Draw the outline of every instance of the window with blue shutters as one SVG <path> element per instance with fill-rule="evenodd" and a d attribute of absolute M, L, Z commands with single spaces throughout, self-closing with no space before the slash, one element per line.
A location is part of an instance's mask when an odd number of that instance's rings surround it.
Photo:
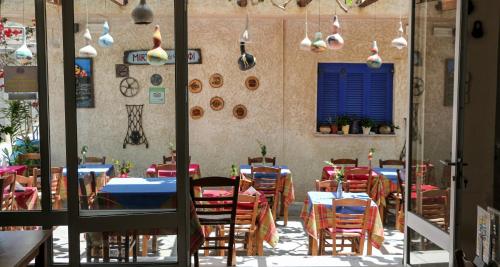
<path fill-rule="evenodd" d="M 320 63 L 318 67 L 317 119 L 317 128 L 322 124 L 328 124 L 329 118 L 335 119 L 336 117 L 346 115 L 352 118 L 362 119 L 363 118 L 369 118 L 373 120 L 377 123 L 393 123 L 393 80 L 394 64 L 383 64 L 381 68 L 377 69 L 369 69 L 366 64 L 360 63 Z"/>

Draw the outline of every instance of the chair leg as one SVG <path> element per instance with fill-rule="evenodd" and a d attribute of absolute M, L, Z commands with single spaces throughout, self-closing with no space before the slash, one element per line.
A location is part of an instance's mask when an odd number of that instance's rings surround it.
<path fill-rule="evenodd" d="M 363 255 L 364 251 L 364 249 L 365 237 L 366 233 L 363 233 L 361 237 L 359 239 L 359 244 L 357 250 L 358 248 L 358 254 L 356 255 Z"/>
<path fill-rule="evenodd" d="M 224 228 L 222 225 L 216 232 L 216 236 L 221 237 L 223 237 L 225 234 Z M 217 241 L 217 245 L 222 247 L 225 246 L 225 241 L 223 240 L 219 240 L 221 241 Z M 219 249 L 218 252 L 218 256 L 224 256 L 225 252 L 224 249 Z"/>
<path fill-rule="evenodd" d="M 133 237 L 134 241 L 133 256 L 133 262 L 137 262 L 137 258 L 139 249 L 139 239 L 138 235 L 134 235 Z"/>
<path fill-rule="evenodd" d="M 320 256 L 325 254 L 325 241 L 326 243 L 325 236 L 325 232 L 322 230 L 320 230 L 319 243 L 319 254 Z"/>
<path fill-rule="evenodd" d="M 129 255 L 130 247 L 130 238 L 128 234 L 126 232 L 125 234 L 125 262 L 129 262 L 129 258 L 130 254 Z"/>
<path fill-rule="evenodd" d="M 158 251 L 158 240 L 157 235 L 153 235 L 152 240 L 152 250 L 155 255 Z"/>
<path fill-rule="evenodd" d="M 248 235 L 248 239 L 246 243 L 245 244 L 247 247 L 247 256 L 252 256 L 254 255 L 253 251 L 255 235 L 255 232 L 249 232 Z"/>
<path fill-rule="evenodd" d="M 194 253 L 194 265 L 195 267 L 199 267 L 199 258 L 198 251 L 197 249 Z"/>
<path fill-rule="evenodd" d="M 110 251 L 109 246 L 109 237 L 107 233 L 103 233 L 102 237 L 103 239 L 103 243 L 102 247 L 103 251 L 103 260 L 104 262 L 108 262 L 110 261 L 109 254 Z"/>
<path fill-rule="evenodd" d="M 227 266 L 234 266 L 236 262 L 235 259 L 235 245 L 234 238 L 235 230 L 235 226 L 234 222 L 230 225 L 229 236 L 229 241 L 228 248 L 229 246 L 228 253 Z"/>
<path fill-rule="evenodd" d="M 336 246 L 337 248 L 336 243 L 337 239 L 336 238 L 336 233 L 330 233 L 330 234 L 332 241 L 332 255 L 335 256 L 338 254 L 337 251 Z"/>

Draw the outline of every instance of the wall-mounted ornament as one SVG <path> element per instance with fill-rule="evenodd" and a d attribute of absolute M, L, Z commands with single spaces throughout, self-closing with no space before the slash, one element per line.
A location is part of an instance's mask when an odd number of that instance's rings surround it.
<path fill-rule="evenodd" d="M 252 91 L 254 91 L 258 89 L 260 85 L 259 79 L 258 78 L 254 76 L 251 76 L 246 79 L 245 84 L 246 88 Z"/>
<path fill-rule="evenodd" d="M 169 59 L 169 57 L 166 51 L 161 47 L 162 39 L 159 25 L 156 25 L 154 31 L 153 37 L 153 41 L 154 45 L 152 49 L 147 52 L 147 57 L 146 55 L 147 62 L 151 65 L 157 65 L 155 66 L 163 65 L 167 63 Z"/>
<path fill-rule="evenodd" d="M 247 115 L 247 110 L 245 106 L 240 104 L 238 105 L 236 105 L 233 109 L 233 115 L 238 119 L 244 119 Z"/>
<path fill-rule="evenodd" d="M 139 83 L 138 83 L 137 79 L 136 79 L 132 77 L 125 77 L 120 83 L 120 91 L 124 97 L 132 97 L 138 94 L 140 87 Z"/>
<path fill-rule="evenodd" d="M 102 47 L 107 48 L 111 47 L 113 45 L 114 41 L 113 37 L 110 34 L 110 28 L 108 22 L 109 21 L 105 21 L 103 25 L 103 31 L 101 36 L 98 40 L 98 44 Z"/>
<path fill-rule="evenodd" d="M 256 60 L 254 56 L 246 51 L 244 42 L 240 42 L 240 50 L 241 54 L 239 58 L 238 59 L 238 64 L 241 71 L 244 71 L 252 69 L 256 64 Z"/>
<path fill-rule="evenodd" d="M 200 93 L 202 90 L 202 82 L 198 79 L 194 79 L 190 81 L 188 85 L 189 91 L 192 93 Z"/>
<path fill-rule="evenodd" d="M 223 76 L 221 74 L 217 73 L 213 74 L 212 74 L 209 79 L 209 84 L 214 88 L 219 88 L 223 86 L 224 82 Z"/>
<path fill-rule="evenodd" d="M 221 97 L 215 96 L 210 101 L 210 107 L 215 111 L 219 111 L 223 109 L 224 107 L 224 101 Z"/>
<path fill-rule="evenodd" d="M 149 144 L 144 132 L 142 125 L 142 114 L 144 105 L 126 105 L 126 108 L 128 116 L 128 129 L 123 144 L 123 148 L 125 149 L 127 144 L 138 145 L 145 144 L 147 149 L 149 148 Z"/>
<path fill-rule="evenodd" d="M 115 64 L 115 68 L 116 76 L 117 78 L 121 78 L 128 77 L 129 75 L 129 69 L 128 65 L 124 64 Z"/>
<path fill-rule="evenodd" d="M 153 12 L 151 8 L 146 2 L 146 0 L 140 0 L 140 2 L 133 10 L 131 14 L 135 24 L 149 24 L 153 22 Z"/>
<path fill-rule="evenodd" d="M 155 86 L 160 86 L 163 81 L 163 79 L 161 75 L 159 74 L 153 74 L 150 79 L 151 84 Z"/>
<path fill-rule="evenodd" d="M 332 29 L 332 35 L 330 35 L 326 38 L 326 42 L 329 49 L 336 50 L 338 50 L 342 48 L 344 44 L 344 40 L 342 36 L 341 36 L 339 32 L 340 30 L 340 26 L 338 16 L 335 15 L 333 18 Z"/>
<path fill-rule="evenodd" d="M 152 104 L 165 104 L 165 88 L 163 87 L 150 87 L 149 90 L 149 103 Z"/>
<path fill-rule="evenodd" d="M 204 109 L 202 107 L 198 106 L 195 106 L 190 109 L 190 115 L 192 119 L 196 120 L 202 118 L 204 114 Z"/>

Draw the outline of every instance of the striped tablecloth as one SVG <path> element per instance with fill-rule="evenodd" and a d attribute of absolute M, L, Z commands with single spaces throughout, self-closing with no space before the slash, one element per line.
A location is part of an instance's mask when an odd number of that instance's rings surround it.
<path fill-rule="evenodd" d="M 300 216 L 304 223 L 305 230 L 312 239 L 312 241 L 317 243 L 319 240 L 319 233 L 320 229 L 329 228 L 333 227 L 333 206 L 332 202 L 336 197 L 336 193 L 330 192 L 308 192 L 302 211 Z M 370 255 L 372 246 L 378 249 L 380 248 L 384 240 L 384 230 L 377 204 L 372 201 L 367 226 L 369 234 L 368 253 Z M 368 195 L 364 193 L 343 193 L 343 198 L 348 198 L 369 199 Z"/>
<path fill-rule="evenodd" d="M 290 205 L 295 199 L 294 188 L 292 174 L 290 170 L 287 166 L 281 165 L 283 166 L 272 166 L 277 168 L 281 168 L 281 173 L 284 178 L 283 181 L 284 180 L 281 192 L 283 196 L 283 204 L 286 206 Z M 251 166 L 249 165 L 240 165 L 240 173 L 250 177 L 251 174 Z"/>
<path fill-rule="evenodd" d="M 11 166 L 8 166 L 4 168 L 5 167 L 0 167 L 0 176 L 2 176 L 7 173 L 14 173 L 14 172 L 19 175 L 23 175 L 25 171 L 27 168 L 27 166 L 23 165 L 15 165 Z"/>
<path fill-rule="evenodd" d="M 193 163 L 189 165 L 189 173 L 192 178 L 193 176 L 193 179 L 197 179 L 201 177 L 201 173 L 200 166 L 201 165 Z M 147 176 L 151 177 L 155 177 L 156 175 L 156 164 L 151 164 L 146 171 Z M 160 176 L 163 177 L 176 177 L 176 171 L 168 171 L 164 170 L 166 171 L 160 171 Z"/>

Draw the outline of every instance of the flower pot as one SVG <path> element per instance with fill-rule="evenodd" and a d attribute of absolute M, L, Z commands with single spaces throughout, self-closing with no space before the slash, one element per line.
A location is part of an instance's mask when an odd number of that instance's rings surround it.
<path fill-rule="evenodd" d="M 320 126 L 319 128 L 319 132 L 323 134 L 329 134 L 331 131 L 331 127 L 329 126 Z"/>
<path fill-rule="evenodd" d="M 371 127 L 363 127 L 363 134 L 365 135 L 369 135 L 371 130 Z"/>
<path fill-rule="evenodd" d="M 331 132 L 333 134 L 337 134 L 338 130 L 338 125 L 334 124 L 330 126 Z"/>
<path fill-rule="evenodd" d="M 384 126 L 380 126 L 379 129 L 379 133 L 382 134 L 391 134 L 392 132 L 392 131 L 391 127 L 387 125 L 382 125 Z"/>
<path fill-rule="evenodd" d="M 120 173 L 120 178 L 128 178 L 128 173 L 122 173 L 121 175 Z"/>
<path fill-rule="evenodd" d="M 350 125 L 343 125 L 342 127 L 342 131 L 344 135 L 348 135 L 349 133 Z"/>

